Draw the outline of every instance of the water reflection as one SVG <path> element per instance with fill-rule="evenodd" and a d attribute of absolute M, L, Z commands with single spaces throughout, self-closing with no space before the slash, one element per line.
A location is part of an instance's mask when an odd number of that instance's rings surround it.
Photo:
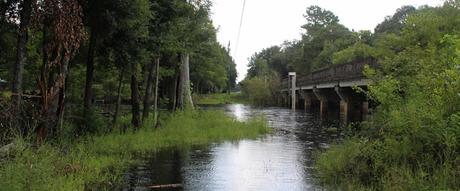
<path fill-rule="evenodd" d="M 273 134 L 254 140 L 246 140 L 216 144 L 204 147 L 198 147 L 190 149 L 176 149 L 160 152 L 145 159 L 145 163 L 132 168 L 127 175 L 129 183 L 124 190 L 145 190 L 148 185 L 160 185 L 181 183 L 184 187 L 176 190 L 241 190 L 314 190 L 319 189 L 314 183 L 312 172 L 313 162 L 312 154 L 315 150 L 326 147 L 334 140 L 341 136 L 336 133 L 327 133 L 317 120 L 309 114 L 301 112 L 294 112 L 287 109 L 275 108 L 255 108 L 236 104 L 216 107 L 206 107 L 210 109 L 223 109 L 234 116 L 239 120 L 246 120 L 253 116 L 261 115 L 265 116 L 269 123 L 275 130 Z"/>

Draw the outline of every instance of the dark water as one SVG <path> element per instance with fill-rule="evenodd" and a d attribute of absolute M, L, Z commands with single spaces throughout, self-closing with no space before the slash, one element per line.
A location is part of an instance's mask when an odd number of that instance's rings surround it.
<path fill-rule="evenodd" d="M 126 177 L 128 183 L 123 190 L 149 190 L 148 186 L 159 185 L 180 184 L 182 188 L 159 189 L 155 190 L 188 190 L 199 191 L 230 190 L 234 191 L 259 190 L 286 190 L 290 191 L 305 190 L 315 190 L 322 189 L 314 184 L 315 180 L 313 172 L 313 155 L 316 151 L 329 147 L 329 144 L 341 136 L 336 132 L 327 132 L 325 128 L 320 126 L 318 120 L 310 114 L 302 112 L 294 112 L 290 110 L 281 108 L 255 108 L 236 104 L 206 109 L 223 109 L 240 120 L 246 120 L 252 116 L 263 115 L 269 122 L 270 126 L 274 129 L 274 133 L 255 140 L 245 140 L 234 142 L 227 142 L 189 149 L 171 149 L 156 153 L 145 158 L 143 163 L 131 168 Z"/>

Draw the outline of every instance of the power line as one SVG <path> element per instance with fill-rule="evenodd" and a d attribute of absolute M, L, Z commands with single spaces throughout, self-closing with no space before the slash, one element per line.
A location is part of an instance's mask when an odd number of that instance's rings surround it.
<path fill-rule="evenodd" d="M 246 0 L 244 0 L 241 14 L 240 22 L 238 32 L 237 40 L 234 54 L 234 58 L 236 58 L 239 46 L 240 37 L 241 33 L 242 26 L 244 18 L 244 14 L 245 10 Z"/>

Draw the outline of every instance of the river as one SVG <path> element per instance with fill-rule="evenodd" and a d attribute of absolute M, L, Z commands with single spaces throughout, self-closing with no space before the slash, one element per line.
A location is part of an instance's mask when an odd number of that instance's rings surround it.
<path fill-rule="evenodd" d="M 155 153 L 146 157 L 138 165 L 131 167 L 125 178 L 128 182 L 122 190 L 149 190 L 148 186 L 161 185 L 180 186 L 179 188 L 161 189 L 157 190 L 180 190 L 203 191 L 228 190 L 237 191 L 282 190 L 293 191 L 316 190 L 321 189 L 315 182 L 315 177 L 313 172 L 314 160 L 314 154 L 319 150 L 328 148 L 330 144 L 341 137 L 340 133 L 333 131 L 327 131 L 313 115 L 308 113 L 281 108 L 258 108 L 237 104 L 220 106 L 208 106 L 204 109 L 222 109 L 239 120 L 246 120 L 251 117 L 263 115 L 269 122 L 270 127 L 274 129 L 273 133 L 254 140 L 246 140 L 218 143 L 206 146 L 170 149 Z"/>

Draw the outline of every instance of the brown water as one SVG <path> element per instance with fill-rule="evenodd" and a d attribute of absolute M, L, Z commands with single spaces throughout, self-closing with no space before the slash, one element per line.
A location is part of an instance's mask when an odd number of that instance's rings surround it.
<path fill-rule="evenodd" d="M 245 140 L 215 144 L 187 149 L 170 149 L 155 153 L 145 158 L 143 163 L 132 167 L 126 175 L 127 184 L 123 190 L 148 190 L 148 186 L 156 185 L 181 184 L 181 188 L 160 189 L 156 190 L 177 190 L 210 191 L 219 190 L 244 191 L 251 190 L 258 191 L 285 190 L 289 191 L 306 190 L 321 190 L 319 186 L 315 185 L 315 177 L 313 173 L 313 154 L 317 151 L 329 147 L 329 144 L 341 137 L 340 133 L 327 131 L 311 113 L 297 112 L 281 108 L 255 108 L 238 104 L 215 107 L 206 107 L 206 109 L 222 109 L 234 116 L 239 120 L 246 120 L 252 116 L 263 115 L 269 121 L 270 127 L 274 128 L 274 134 L 263 136 L 255 140 Z"/>

